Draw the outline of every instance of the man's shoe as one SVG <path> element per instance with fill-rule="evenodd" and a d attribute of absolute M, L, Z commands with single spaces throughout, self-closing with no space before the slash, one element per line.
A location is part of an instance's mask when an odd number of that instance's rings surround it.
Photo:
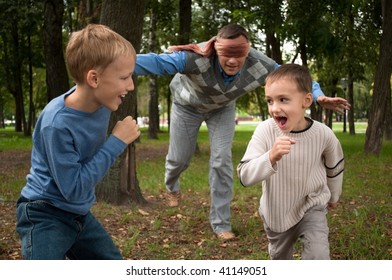
<path fill-rule="evenodd" d="M 167 203 L 169 207 L 177 207 L 179 204 L 181 196 L 179 191 L 177 192 L 169 192 L 167 195 Z"/>
<path fill-rule="evenodd" d="M 217 233 L 216 234 L 219 240 L 223 241 L 227 241 L 236 239 L 236 237 L 234 233 L 230 231 L 225 231 Z"/>

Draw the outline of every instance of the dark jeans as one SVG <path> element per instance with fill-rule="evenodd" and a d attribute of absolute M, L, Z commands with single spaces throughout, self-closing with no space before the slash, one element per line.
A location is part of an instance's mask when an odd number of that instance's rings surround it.
<path fill-rule="evenodd" d="M 73 259 L 77 260 L 116 259 L 122 259 L 121 252 L 117 249 L 110 236 L 102 226 L 89 211 L 86 215 L 80 215 L 64 211 L 53 206 L 46 201 L 41 200 L 31 201 L 21 196 L 17 203 L 17 225 L 16 229 L 20 236 L 22 251 L 22 255 L 24 259 L 44 260 L 50 260 Z"/>

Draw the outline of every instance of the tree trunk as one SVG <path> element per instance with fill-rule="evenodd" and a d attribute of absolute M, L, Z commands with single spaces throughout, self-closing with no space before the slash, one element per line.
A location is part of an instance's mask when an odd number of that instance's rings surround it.
<path fill-rule="evenodd" d="M 4 106 L 3 101 L 0 97 L 0 128 L 5 128 L 4 110 Z"/>
<path fill-rule="evenodd" d="M 275 32 L 273 31 L 266 31 L 266 40 L 267 50 L 266 55 L 273 59 L 276 63 L 281 64 L 283 64 L 282 55 L 282 53 L 280 47 L 280 42 L 277 37 L 276 39 Z"/>
<path fill-rule="evenodd" d="M 156 75 L 150 75 L 149 78 L 149 95 L 150 93 L 149 106 L 148 135 L 149 139 L 158 139 L 159 123 L 159 105 L 158 96 L 159 98 L 158 91 L 158 79 Z M 150 18 L 150 22 L 149 39 L 148 48 L 149 52 L 156 52 L 156 28 L 157 18 L 155 5 L 151 9 Z"/>
<path fill-rule="evenodd" d="M 180 0 L 179 3 L 179 18 L 180 22 L 179 29 L 179 45 L 188 44 L 190 40 L 191 27 L 192 17 L 192 10 L 191 3 L 192 5 L 192 0 Z"/>
<path fill-rule="evenodd" d="M 350 135 L 355 135 L 354 113 L 355 109 L 354 103 L 353 84 L 354 83 L 353 78 L 353 65 L 349 63 L 348 68 L 348 78 L 347 85 L 348 101 L 351 105 L 351 109 L 347 113 L 348 116 L 349 130 Z M 354 40 L 354 18 L 352 6 L 349 7 L 348 22 L 348 39 L 347 43 L 349 50 L 353 50 L 354 48 L 353 44 Z"/>
<path fill-rule="evenodd" d="M 391 141 L 392 139 L 392 116 L 391 99 L 391 95 L 388 95 L 387 97 L 386 104 L 387 108 L 386 109 L 385 134 L 385 139 L 389 141 Z"/>
<path fill-rule="evenodd" d="M 192 1 L 190 0 L 180 0 L 179 5 L 179 19 L 180 23 L 179 28 L 179 40 L 178 44 L 181 45 L 189 44 L 191 28 L 192 17 L 191 8 Z M 197 141 L 194 153 L 196 154 L 200 154 L 201 150 Z M 169 130 L 170 132 L 170 127 Z"/>
<path fill-rule="evenodd" d="M 33 117 L 35 115 L 34 111 L 35 111 L 33 100 L 33 69 L 31 41 L 31 37 L 29 33 L 27 36 L 28 42 L 28 65 L 29 65 L 28 69 L 29 83 L 29 111 L 27 125 L 25 129 L 24 130 L 24 135 L 26 136 L 30 136 L 32 135 Z"/>
<path fill-rule="evenodd" d="M 256 93 L 257 102 L 259 110 L 260 117 L 263 122 L 267 117 L 263 109 L 263 104 L 264 100 L 262 91 L 261 87 L 257 87 L 259 88 L 255 89 Z"/>
<path fill-rule="evenodd" d="M 144 203 L 146 202 L 141 193 L 137 177 L 136 168 L 136 153 L 135 144 L 131 143 L 126 149 L 106 175 L 103 180 L 97 187 L 96 194 L 98 200 L 116 204 L 139 203 Z M 104 1 L 102 5 L 102 10 L 100 22 L 117 32 L 132 43 L 137 53 L 139 52 L 140 48 L 143 25 L 143 20 L 145 4 L 145 0 L 140 0 L 134 1 L 121 0 L 117 1 Z M 136 84 L 135 85 L 135 92 L 128 94 L 123 103 L 116 112 L 112 113 L 108 131 L 110 134 L 117 121 L 122 119 L 129 115 L 136 119 L 137 113 L 137 107 Z"/>
<path fill-rule="evenodd" d="M 307 58 L 308 57 L 307 50 L 306 42 L 304 39 L 300 38 L 299 43 L 299 52 L 301 56 L 302 65 L 306 67 L 308 67 L 308 63 Z M 322 117 L 322 112 L 323 108 L 320 106 L 316 106 L 316 104 L 317 103 L 313 102 L 310 108 L 311 112 L 311 118 L 315 120 L 321 121 Z"/>
<path fill-rule="evenodd" d="M 351 110 L 348 111 L 348 115 L 349 131 L 350 135 L 355 135 L 355 129 L 354 110 L 355 106 L 354 105 L 354 101 L 353 84 L 354 84 L 351 71 L 349 71 L 348 78 L 348 101 L 351 105 Z"/>
<path fill-rule="evenodd" d="M 149 91 L 150 95 L 149 104 L 149 108 L 148 129 L 148 138 L 151 139 L 158 139 L 159 125 L 159 107 L 158 96 L 159 98 L 158 91 L 158 79 L 156 75 L 153 75 L 149 77 Z"/>
<path fill-rule="evenodd" d="M 43 37 L 45 54 L 46 72 L 46 80 L 48 101 L 66 92 L 69 88 L 68 75 L 64 59 L 62 33 L 63 24 L 64 2 L 63 0 L 46 0 L 44 4 L 44 16 Z"/>
<path fill-rule="evenodd" d="M 77 14 L 78 22 L 81 26 L 84 26 L 90 23 L 99 23 L 100 19 L 99 15 L 100 15 L 101 10 L 100 9 L 100 5 L 96 4 L 97 0 L 83 0 L 78 2 L 80 3 L 77 5 L 77 9 L 78 15 Z"/>
<path fill-rule="evenodd" d="M 380 54 L 375 77 L 373 96 L 372 106 L 367 128 L 366 132 L 365 149 L 365 153 L 370 154 L 379 155 L 381 150 L 383 137 L 383 133 L 387 107 L 387 102 L 388 98 L 391 94 L 391 84 L 390 82 L 392 70 L 392 1 L 386 0 L 382 0 L 382 11 L 383 21 L 382 28 L 383 30 L 380 45 Z"/>
<path fill-rule="evenodd" d="M 26 127 L 26 123 L 24 105 L 24 100 L 22 82 L 22 63 L 20 54 L 21 50 L 19 34 L 17 22 L 14 18 L 11 28 L 11 47 L 12 45 L 11 53 L 11 57 L 12 61 L 10 61 L 11 69 L 11 74 L 9 82 L 9 89 L 15 100 L 15 131 L 19 132 L 23 131 Z"/>

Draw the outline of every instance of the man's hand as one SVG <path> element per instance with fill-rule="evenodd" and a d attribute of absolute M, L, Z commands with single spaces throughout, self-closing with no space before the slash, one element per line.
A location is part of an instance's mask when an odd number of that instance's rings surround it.
<path fill-rule="evenodd" d="M 323 107 L 323 108 L 336 111 L 340 113 L 344 113 L 344 110 L 349 110 L 351 109 L 351 105 L 349 104 L 347 100 L 344 99 L 339 97 L 335 97 L 319 96 L 317 99 L 317 103 Z"/>

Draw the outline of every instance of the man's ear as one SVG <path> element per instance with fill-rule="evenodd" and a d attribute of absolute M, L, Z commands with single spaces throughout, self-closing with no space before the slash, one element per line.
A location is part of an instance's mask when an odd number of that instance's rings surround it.
<path fill-rule="evenodd" d="M 312 105 L 313 99 L 312 93 L 306 93 L 305 97 L 304 98 L 303 105 L 305 108 L 309 108 Z"/>
<path fill-rule="evenodd" d="M 95 88 L 98 86 L 98 72 L 95 70 L 89 70 L 87 73 L 86 78 L 87 84 L 92 87 Z"/>

